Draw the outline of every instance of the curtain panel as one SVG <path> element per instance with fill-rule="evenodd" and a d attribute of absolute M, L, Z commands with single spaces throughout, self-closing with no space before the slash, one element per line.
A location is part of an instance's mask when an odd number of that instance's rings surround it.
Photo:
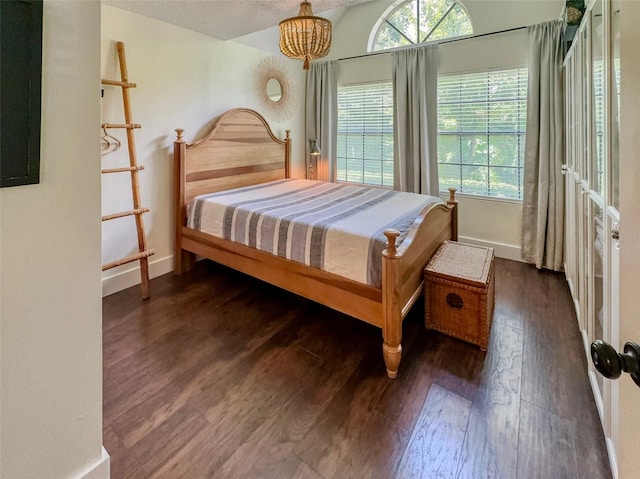
<path fill-rule="evenodd" d="M 333 182 L 336 176 L 335 171 L 337 135 L 337 76 L 338 64 L 336 60 L 327 62 L 313 63 L 307 75 L 306 92 L 306 116 L 305 120 L 306 140 L 317 139 L 321 152 L 316 165 L 316 176 L 318 180 Z M 309 157 L 309 142 L 305 141 L 307 162 Z"/>
<path fill-rule="evenodd" d="M 437 63 L 438 45 L 431 45 L 422 47 L 392 51 L 394 110 L 394 186 L 396 190 L 437 196 L 439 192 L 437 158 Z"/>
<path fill-rule="evenodd" d="M 562 173 L 562 165 L 564 161 L 564 129 L 562 63 L 562 21 L 552 21 L 528 27 L 530 50 L 527 110 L 527 127 L 525 144 L 522 237 L 522 256 L 524 260 L 535 264 L 537 268 L 545 268 L 558 271 L 562 269 L 564 242 L 564 179 Z"/>

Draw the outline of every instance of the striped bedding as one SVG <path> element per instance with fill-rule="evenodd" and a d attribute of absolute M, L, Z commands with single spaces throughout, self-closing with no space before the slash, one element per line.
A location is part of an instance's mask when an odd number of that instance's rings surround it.
<path fill-rule="evenodd" d="M 441 202 L 440 198 L 390 190 L 299 179 L 287 179 L 199 196 L 192 200 L 187 209 L 188 227 L 336 274 L 358 282 L 381 287 L 381 253 L 386 247 L 385 229 L 394 228 L 401 232 L 400 243 L 422 209 L 429 204 Z"/>

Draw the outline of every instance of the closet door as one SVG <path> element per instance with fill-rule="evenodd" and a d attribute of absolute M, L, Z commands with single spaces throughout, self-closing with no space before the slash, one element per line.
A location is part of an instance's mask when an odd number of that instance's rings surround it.
<path fill-rule="evenodd" d="M 618 208 L 619 120 L 619 82 L 620 74 L 619 33 L 620 1 L 596 0 L 591 7 L 591 87 L 592 109 L 591 136 L 592 154 L 589 172 L 590 198 L 590 279 L 588 333 L 589 342 L 601 338 L 619 348 L 619 252 L 618 227 L 620 216 Z M 618 399 L 618 383 L 607 380 L 597 373 L 590 362 L 590 375 L 594 389 L 594 395 L 600 414 L 610 455 L 615 458 L 615 448 L 617 433 L 617 419 L 615 411 Z"/>
<path fill-rule="evenodd" d="M 604 0 L 595 0 L 590 11 L 591 28 L 590 57 L 589 55 L 591 114 L 589 128 L 591 153 L 589 157 L 587 170 L 589 193 L 589 203 L 586 209 L 585 226 L 588 244 L 587 258 L 588 272 L 588 287 L 589 291 L 587 308 L 589 344 L 596 339 L 609 340 L 609 316 L 605 308 L 605 283 L 606 279 L 605 262 L 608 246 L 605 217 L 605 175 L 607 134 L 605 126 L 605 42 L 607 26 L 604 20 Z M 605 403 L 604 378 L 591 366 L 591 376 L 597 387 L 594 394 L 603 423 L 606 428 L 608 407 Z"/>
<path fill-rule="evenodd" d="M 609 40 L 608 51 L 610 55 L 607 62 L 606 77 L 608 98 L 605 116 L 607 120 L 609 136 L 607 144 L 608 158 L 607 173 L 608 197 L 606 213 L 609 248 L 607 261 L 609 265 L 610 277 L 610 302 L 609 306 L 610 326 L 610 339 L 613 344 L 618 344 L 618 323 L 619 317 L 618 308 L 619 272 L 619 227 L 621 219 L 619 209 L 619 130 L 620 106 L 620 0 L 612 0 L 607 9 L 609 29 Z"/>
<path fill-rule="evenodd" d="M 575 253 L 576 247 L 575 192 L 575 163 L 576 127 L 576 112 L 573 106 L 575 93 L 574 87 L 575 75 L 575 49 L 570 49 L 564 61 L 565 97 L 565 129 L 566 133 L 565 144 L 565 162 L 563 169 L 565 176 L 565 203 L 566 207 L 565 236 L 564 269 L 573 299 L 577 294 L 577 281 Z"/>
<path fill-rule="evenodd" d="M 619 342 L 619 253 L 618 226 L 620 222 L 618 185 L 619 177 L 620 47 L 620 16 L 621 0 L 590 0 L 588 9 L 565 61 L 566 129 L 566 242 L 566 273 L 572 292 L 589 366 L 589 377 L 611 457 L 615 460 L 618 431 L 618 383 L 604 379 L 594 368 L 590 359 L 590 344 L 597 339 L 602 339 L 621 349 Z"/>
<path fill-rule="evenodd" d="M 591 161 L 591 126 L 591 72 L 590 17 L 587 13 L 580 26 L 577 52 L 579 55 L 576 81 L 578 88 L 577 106 L 579 113 L 579 122 L 578 145 L 576 159 L 576 213 L 577 248 L 576 255 L 578 278 L 578 307 L 577 312 L 579 320 L 580 328 L 588 338 L 589 328 L 589 312 L 588 303 L 591 277 L 589 265 L 590 251 L 589 226 L 589 204 L 588 197 L 589 191 L 588 174 Z"/>
<path fill-rule="evenodd" d="M 605 143 L 606 167 L 606 192 L 607 206 L 604 213 L 604 238 L 607 246 L 605 260 L 606 283 L 605 322 L 604 338 L 611 344 L 620 350 L 619 328 L 619 225 L 621 220 L 619 210 L 619 129 L 620 107 L 620 0 L 606 1 L 604 10 L 606 31 L 605 38 L 605 131 L 609 133 Z M 618 424 L 617 411 L 619 382 L 605 380 L 604 395 L 605 416 L 604 422 L 607 445 L 614 458 L 618 441 Z"/>

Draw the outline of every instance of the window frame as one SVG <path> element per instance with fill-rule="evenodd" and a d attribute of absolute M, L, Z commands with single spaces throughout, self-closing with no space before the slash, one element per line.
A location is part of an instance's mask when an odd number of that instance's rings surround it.
<path fill-rule="evenodd" d="M 527 70 L 527 79 L 529 74 L 527 65 L 520 64 L 516 65 L 501 66 L 498 68 L 493 68 L 447 73 L 438 75 L 439 80 L 444 77 L 459 76 L 478 74 L 485 74 L 489 75 L 505 71 L 510 71 Z M 521 198 L 517 198 L 500 196 L 491 196 L 458 191 L 456 195 L 462 198 L 471 198 L 477 200 L 494 201 L 515 204 L 521 204 L 523 192 L 521 184 L 517 184 Z M 377 81 L 353 83 L 338 85 L 338 92 L 341 88 L 356 87 L 365 87 L 368 85 L 379 85 L 388 84 L 392 90 L 392 80 L 375 80 Z M 348 184 L 381 188 L 392 188 L 392 186 L 370 184 L 362 182 L 337 179 L 338 159 L 336 156 L 336 182 Z M 521 135 L 521 141 L 520 147 L 524 153 L 526 138 L 526 103 L 522 113 L 525 124 L 525 130 L 521 132 L 505 132 L 506 135 Z M 455 187 L 459 189 L 458 184 L 446 184 L 441 182 L 440 169 L 441 162 L 438 160 L 439 172 L 438 176 L 439 184 L 439 196 L 448 195 L 446 189 L 450 187 Z M 523 178 L 524 172 L 524 156 L 522 162 L 522 166 L 506 167 L 504 168 L 519 168 Z M 480 132 L 480 134 L 492 135 L 488 128 L 486 132 Z M 437 138 L 440 142 L 440 129 L 438 128 Z M 527 81 L 525 80 L 524 85 L 527 94 Z M 491 165 L 487 162 L 486 167 L 491 169 Z M 438 125 L 440 121 L 440 114 L 438 111 Z M 454 133 L 451 136 L 461 136 Z M 504 134 L 500 132 L 496 134 Z"/>
<path fill-rule="evenodd" d="M 430 31 L 424 41 L 415 43 L 410 41 L 401 31 L 400 33 L 411 42 L 409 45 L 400 45 L 384 49 L 375 49 L 375 44 L 380 30 L 391 15 L 392 15 L 399 9 L 412 0 L 396 0 L 386 9 L 374 24 L 369 36 L 367 44 L 367 53 L 393 51 L 393 50 L 413 47 L 419 45 L 427 45 L 453 39 L 459 39 L 474 35 L 475 31 L 472 18 L 467 8 L 461 0 L 452 0 L 453 4 Z M 457 4 L 465 13 L 468 20 L 471 26 L 471 33 L 467 34 L 448 37 L 442 39 L 428 40 L 431 35 Z"/>
<path fill-rule="evenodd" d="M 507 197 L 503 196 L 495 196 L 465 192 L 461 192 L 459 185 L 446 185 L 440 182 L 441 177 L 440 168 L 442 162 L 439 161 L 439 150 L 438 153 L 438 174 L 440 195 L 447 194 L 446 188 L 453 187 L 459 188 L 455 195 L 466 198 L 482 199 L 494 201 L 499 201 L 511 203 L 522 203 L 524 183 L 517 185 L 520 193 L 520 198 Z M 452 72 L 438 75 L 439 82 L 438 91 L 438 105 L 440 104 L 440 79 L 446 77 L 461 76 L 479 74 L 485 74 L 489 75 L 500 72 L 526 70 L 527 76 L 525 83 L 525 90 L 528 97 L 528 66 L 524 64 L 518 65 L 507 65 L 498 67 L 483 69 L 458 72 Z M 493 132 L 494 135 L 520 135 L 522 139 L 521 147 L 523 157 L 521 166 L 503 167 L 504 168 L 510 168 L 519 169 L 523 179 L 524 175 L 524 154 L 526 146 L 526 124 L 527 116 L 526 105 L 528 100 L 527 96 L 522 114 L 523 116 L 525 128 L 523 132 Z M 437 134 L 439 147 L 440 135 L 440 108 L 438 107 L 438 130 Z M 476 134 L 480 135 L 485 134 L 488 136 L 492 134 L 487 127 L 486 132 L 472 132 L 467 134 L 472 135 Z M 467 163 L 462 163 L 462 158 L 460 158 L 460 167 L 465 166 L 479 166 L 479 165 Z M 457 135 L 454 133 L 446 133 L 443 135 L 460 136 L 466 133 L 462 132 Z M 480 165 L 490 169 L 492 164 L 488 163 Z M 502 168 L 498 164 L 497 168 Z"/>
<path fill-rule="evenodd" d="M 381 184 L 376 184 L 368 183 L 338 178 L 340 152 L 339 147 L 340 128 L 338 126 L 340 119 L 339 112 L 336 122 L 337 135 L 336 142 L 335 175 L 335 181 L 339 183 L 381 188 L 389 189 L 393 189 L 393 164 L 394 160 L 393 145 L 393 98 L 392 80 L 377 80 L 366 82 L 338 85 L 338 97 L 340 94 L 340 90 L 344 88 L 356 87 L 360 87 L 364 88 L 368 86 L 384 85 L 389 87 L 389 92 L 391 96 L 391 107 L 392 111 L 390 120 L 391 120 L 392 155 L 391 162 L 392 170 L 391 185 L 384 185 L 384 173 L 380 176 Z M 362 161 L 377 161 L 374 159 L 362 158 Z M 379 132 L 381 136 L 386 134 L 383 132 Z M 380 160 L 381 164 L 385 161 L 383 158 Z M 365 132 L 361 132 L 362 136 L 365 137 Z M 349 158 L 345 157 L 344 159 L 346 162 Z M 348 174 L 344 176 L 348 179 Z M 363 146 L 363 154 L 364 152 L 364 144 Z M 347 171 L 345 164 L 345 171 Z"/>

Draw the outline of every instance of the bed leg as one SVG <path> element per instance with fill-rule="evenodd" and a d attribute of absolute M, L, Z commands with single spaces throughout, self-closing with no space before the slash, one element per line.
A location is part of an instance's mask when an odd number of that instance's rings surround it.
<path fill-rule="evenodd" d="M 392 379 L 396 378 L 402 355 L 401 341 L 402 337 L 402 315 L 398 300 L 400 288 L 399 280 L 400 276 L 398 269 L 398 254 L 396 242 L 401 232 L 393 229 L 383 231 L 387 239 L 387 249 L 382 252 L 382 285 L 383 320 L 382 324 L 383 346 L 383 356 L 385 363 L 388 377 Z"/>
<path fill-rule="evenodd" d="M 402 354 L 402 348 L 401 344 L 394 345 L 389 343 L 385 341 L 382 348 L 383 350 L 383 355 L 388 377 L 392 379 L 396 378 Z"/>
<path fill-rule="evenodd" d="M 195 263 L 195 254 L 189 252 L 184 250 L 180 250 L 175 252 L 174 274 L 180 275 L 185 273 L 191 270 Z"/>

